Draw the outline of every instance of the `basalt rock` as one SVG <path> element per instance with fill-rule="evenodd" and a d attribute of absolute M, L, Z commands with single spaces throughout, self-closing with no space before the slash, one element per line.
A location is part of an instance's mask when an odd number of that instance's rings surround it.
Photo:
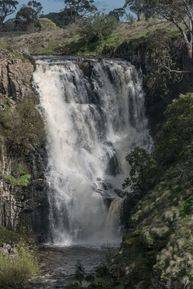
<path fill-rule="evenodd" d="M 20 100 L 26 97 L 33 96 L 34 94 L 31 83 L 32 79 L 32 75 L 34 68 L 31 62 L 23 57 L 14 59 L 9 54 L 4 52 L 0 52 L 0 95 L 1 99 L 4 97 L 8 97 L 16 101 Z"/>
<path fill-rule="evenodd" d="M 46 194 L 46 188 L 44 174 L 47 159 L 45 147 L 44 128 L 43 122 L 41 116 L 36 107 L 38 104 L 38 98 L 33 88 L 32 81 L 34 67 L 33 63 L 22 55 L 15 55 L 2 49 L 0 52 L 0 148 L 0 165 L 1 169 L 0 176 L 0 224 L 9 228 L 14 229 L 20 226 L 24 226 L 38 233 L 43 231 L 43 223 L 46 223 L 48 208 Z M 24 179 L 29 177 L 29 183 Z"/>

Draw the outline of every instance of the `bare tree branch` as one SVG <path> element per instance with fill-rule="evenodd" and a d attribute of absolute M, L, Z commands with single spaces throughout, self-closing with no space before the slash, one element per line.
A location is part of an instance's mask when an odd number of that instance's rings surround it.
<path fill-rule="evenodd" d="M 178 70 L 170 69 L 169 67 L 165 66 L 163 66 L 163 68 L 172 73 L 183 74 L 188 74 L 193 73 L 189 70 Z"/>

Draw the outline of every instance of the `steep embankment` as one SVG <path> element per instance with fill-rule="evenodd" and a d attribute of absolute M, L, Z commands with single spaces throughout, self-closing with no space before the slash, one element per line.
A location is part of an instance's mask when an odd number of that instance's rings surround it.
<path fill-rule="evenodd" d="M 32 86 L 32 76 L 34 68 L 31 62 L 23 56 L 18 54 L 12 54 L 2 50 L 0 53 L 0 142 L 0 165 L 1 169 L 0 182 L 0 225 L 14 229 L 22 224 L 30 229 L 34 229 L 37 233 L 42 229 L 40 220 L 45 220 L 46 216 L 46 196 L 44 192 L 44 166 L 46 161 L 44 146 L 44 128 L 40 113 L 36 110 L 37 99 Z M 44 201 L 44 205 L 42 208 L 42 201 Z"/>
<path fill-rule="evenodd" d="M 110 265 L 109 275 L 111 284 L 114 284 L 112 280 L 118 280 L 118 283 L 124 288 L 193 288 L 193 251 L 192 224 L 193 204 L 192 193 L 193 189 L 192 182 L 192 169 L 193 164 L 192 151 L 193 98 L 192 94 L 187 94 L 170 104 L 165 115 L 165 121 L 157 139 L 155 142 L 155 148 L 154 157 L 158 167 L 156 168 L 150 178 L 154 178 L 154 185 L 146 191 L 145 195 L 135 208 L 128 201 L 127 211 L 124 217 L 126 218 L 128 223 L 121 249 Z M 144 189 L 148 179 L 144 179 Z"/>

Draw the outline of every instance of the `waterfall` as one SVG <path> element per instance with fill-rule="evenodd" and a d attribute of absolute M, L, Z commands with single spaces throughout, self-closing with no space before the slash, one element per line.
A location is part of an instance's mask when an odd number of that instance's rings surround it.
<path fill-rule="evenodd" d="M 84 60 L 53 58 L 43 58 L 36 60 L 36 70 L 34 74 L 34 82 L 40 97 L 40 105 L 44 116 L 47 135 L 48 167 L 46 177 L 49 185 L 50 225 L 51 240 L 55 244 L 69 245 L 76 244 L 101 244 L 118 242 L 121 236 L 117 219 L 117 209 L 119 205 L 115 205 L 115 199 L 120 204 L 120 191 L 122 182 L 129 172 L 128 164 L 125 159 L 126 155 L 136 146 L 148 148 L 151 142 L 147 126 L 147 120 L 145 116 L 144 99 L 141 80 L 138 76 L 136 69 L 126 61 L 110 60 Z"/>

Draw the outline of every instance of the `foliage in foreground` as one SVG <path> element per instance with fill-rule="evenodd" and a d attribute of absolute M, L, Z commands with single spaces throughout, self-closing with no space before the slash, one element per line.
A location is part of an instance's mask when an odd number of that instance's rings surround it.
<path fill-rule="evenodd" d="M 12 289 L 10 288 L 18 289 L 22 289 L 31 277 L 32 277 L 38 273 L 38 264 L 32 242 L 26 236 L 24 233 L 20 233 L 9 230 L 7 228 L 0 226 L 0 289 Z M 3 250 L 3 244 L 7 244 L 11 245 L 12 249 L 10 254 Z"/>
<path fill-rule="evenodd" d="M 118 257 L 117 261 L 123 268 L 128 266 L 130 272 L 122 278 L 126 280 L 128 278 L 134 281 L 130 281 L 129 285 L 133 286 L 139 283 L 143 285 L 143 288 L 151 288 L 152 284 L 156 284 L 158 288 L 168 288 L 168 283 L 174 288 L 192 288 L 193 276 L 193 243 L 192 232 L 193 198 L 192 199 L 193 183 L 192 181 L 193 177 L 192 171 L 193 163 L 193 133 L 192 129 L 193 125 L 193 94 L 189 93 L 185 95 L 182 95 L 171 103 L 166 110 L 164 124 L 156 140 L 154 156 L 157 164 L 157 181 L 152 189 L 144 196 L 135 209 L 129 220 L 131 232 L 125 236 L 122 254 L 124 258 Z M 144 275 L 140 273 L 140 267 L 143 271 Z M 144 184 L 148 181 L 144 179 Z M 134 254 L 132 259 L 132 250 Z"/>
<path fill-rule="evenodd" d="M 0 246 L 1 246 L 5 243 L 18 243 L 20 240 L 20 235 L 15 232 L 11 231 L 6 228 L 2 226 L 0 226 Z"/>
<path fill-rule="evenodd" d="M 32 276 L 38 273 L 38 268 L 37 261 L 33 253 L 25 244 L 19 243 L 17 244 L 15 255 L 12 255 L 0 253 L 0 288 L 3 289 L 15 288 L 16 289 L 21 289 Z"/>

